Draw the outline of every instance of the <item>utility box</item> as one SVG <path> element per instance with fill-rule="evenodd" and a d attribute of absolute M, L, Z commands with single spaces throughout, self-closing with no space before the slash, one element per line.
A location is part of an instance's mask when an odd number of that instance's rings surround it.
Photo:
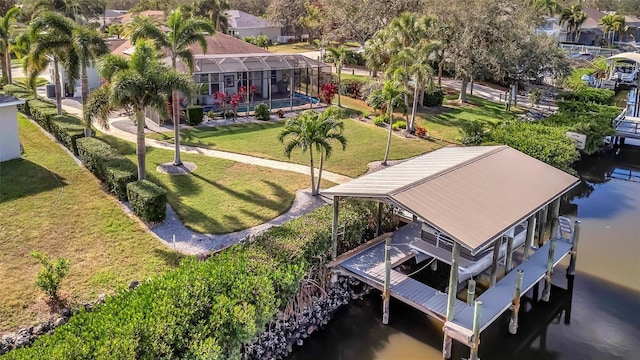
<path fill-rule="evenodd" d="M 51 99 L 55 98 L 56 97 L 55 90 L 55 85 L 53 84 L 47 84 L 46 87 L 46 96 Z"/>

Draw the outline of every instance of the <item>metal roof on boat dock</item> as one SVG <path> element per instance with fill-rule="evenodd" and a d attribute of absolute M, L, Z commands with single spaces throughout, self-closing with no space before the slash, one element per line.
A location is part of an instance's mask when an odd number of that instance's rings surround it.
<path fill-rule="evenodd" d="M 371 198 L 389 202 L 414 214 L 444 233 L 474 254 L 481 250 L 502 234 L 578 184 L 579 179 L 507 146 L 482 146 L 478 147 L 448 147 L 424 155 L 323 191 L 323 194 L 332 196 Z"/>

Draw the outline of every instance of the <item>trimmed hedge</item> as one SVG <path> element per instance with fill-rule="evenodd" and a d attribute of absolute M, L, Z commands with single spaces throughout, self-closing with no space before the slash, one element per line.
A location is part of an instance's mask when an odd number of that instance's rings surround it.
<path fill-rule="evenodd" d="M 310 271 L 324 265 L 330 257 L 332 207 L 323 206 L 308 214 L 259 235 L 249 245 L 235 246 L 205 261 L 197 261 L 192 256 L 183 260 L 178 269 L 142 283 L 135 291 L 125 291 L 107 298 L 106 303 L 89 313 L 83 310 L 71 318 L 67 324 L 57 328 L 53 335 L 39 337 L 31 347 L 17 349 L 6 354 L 6 359 L 159 359 L 181 358 L 196 359 L 236 359 L 240 357 L 241 346 L 263 331 L 265 326 L 298 290 L 300 282 Z M 340 224 L 346 224 L 346 231 L 339 251 L 342 252 L 361 243 L 370 236 L 369 221 L 375 210 L 371 204 L 354 201 L 348 201 L 341 205 Z"/>
<path fill-rule="evenodd" d="M 77 139 L 84 137 L 84 126 L 81 124 L 79 119 L 75 117 L 67 115 L 57 115 L 50 118 L 50 122 L 51 132 L 54 136 L 57 139 L 76 155 L 78 155 L 78 152 L 76 143 Z"/>
<path fill-rule="evenodd" d="M 116 196 L 120 201 L 127 201 L 127 184 L 137 179 L 137 169 L 136 165 L 126 158 L 122 156 L 113 148 L 108 144 L 96 138 L 87 138 L 83 137 L 76 140 L 79 159 L 80 158 L 88 169 L 99 179 L 104 182 L 108 190 Z"/>
<path fill-rule="evenodd" d="M 196 126 L 202 123 L 204 115 L 204 111 L 202 106 L 196 105 L 192 106 L 189 106 L 186 108 L 187 118 L 189 125 L 194 126 Z"/>
<path fill-rule="evenodd" d="M 104 181 L 111 193 L 113 193 L 119 200 L 124 201 L 128 200 L 127 189 L 127 184 L 128 184 L 137 180 L 137 168 L 135 164 L 128 159 L 121 156 L 117 156 L 108 158 L 102 166 L 102 170 L 104 177 Z"/>
<path fill-rule="evenodd" d="M 49 132 L 52 132 L 51 125 L 51 117 L 58 115 L 56 107 L 54 104 L 45 100 L 33 99 L 26 101 L 27 107 L 26 109 L 35 121 L 46 130 Z"/>
<path fill-rule="evenodd" d="M 107 159 L 111 158 L 117 155 L 116 151 L 108 144 L 96 138 L 82 138 L 77 140 L 77 145 L 78 155 L 88 169 L 93 173 L 101 180 L 105 181 L 105 175 L 103 171 L 103 165 Z"/>
<path fill-rule="evenodd" d="M 431 90 L 427 89 L 426 88 L 424 94 L 423 105 L 428 107 L 441 106 L 443 103 L 444 98 L 444 94 L 441 88 L 437 87 Z"/>
<path fill-rule="evenodd" d="M 162 222 L 166 217 L 166 211 L 167 193 L 165 189 L 147 180 L 129 182 L 126 187 L 127 191 L 127 196 L 130 202 L 132 210 L 141 218 L 149 222 Z"/>

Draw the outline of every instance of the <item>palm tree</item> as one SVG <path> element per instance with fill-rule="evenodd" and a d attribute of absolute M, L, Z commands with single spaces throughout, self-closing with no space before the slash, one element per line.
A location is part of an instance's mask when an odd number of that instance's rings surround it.
<path fill-rule="evenodd" d="M 226 0 L 196 0 L 192 6 L 193 11 L 193 15 L 201 16 L 209 19 L 215 25 L 215 30 L 224 33 L 226 33 L 228 29 L 228 19 L 225 12 L 231 8 Z"/>
<path fill-rule="evenodd" d="M 420 94 L 424 89 L 426 84 L 432 85 L 434 72 L 429 63 L 429 58 L 437 48 L 436 44 L 433 43 L 429 44 L 423 44 L 413 47 L 405 48 L 393 57 L 389 65 L 389 70 L 394 71 L 391 77 L 406 83 L 407 78 L 412 78 L 414 89 L 411 115 L 408 124 L 408 129 L 412 134 L 415 130 L 415 121 Z"/>
<path fill-rule="evenodd" d="M 32 18 L 36 19 L 42 12 L 47 12 L 47 11 L 60 13 L 66 17 L 70 18 L 75 22 L 81 24 L 87 24 L 88 20 L 102 13 L 104 6 L 101 1 L 87 0 L 36 0 L 34 5 Z"/>
<path fill-rule="evenodd" d="M 387 165 L 390 148 L 392 134 L 393 118 L 393 110 L 398 107 L 400 107 L 406 110 L 406 104 L 404 100 L 405 96 L 405 92 L 396 81 L 386 80 L 382 89 L 378 90 L 380 98 L 384 100 L 385 106 L 389 119 L 389 129 L 385 153 L 382 165 Z"/>
<path fill-rule="evenodd" d="M 390 55 L 387 50 L 386 43 L 385 45 L 387 34 L 382 30 L 376 33 L 371 39 L 367 40 L 364 46 L 364 51 L 363 55 L 366 62 L 366 66 L 373 70 L 372 76 L 377 78 L 377 72 L 383 69 L 390 61 Z"/>
<path fill-rule="evenodd" d="M 573 33 L 574 37 L 574 42 L 577 42 L 580 36 L 580 31 L 581 26 L 586 20 L 588 16 L 582 9 L 581 4 L 578 4 L 562 9 L 560 16 L 560 25 L 567 24 L 567 29 L 569 33 Z"/>
<path fill-rule="evenodd" d="M 624 16 L 622 15 L 614 15 L 614 19 L 612 25 L 612 31 L 618 35 L 618 41 L 622 41 L 622 37 L 623 35 L 628 29 L 625 22 L 626 21 Z"/>
<path fill-rule="evenodd" d="M 0 19 L 0 58 L 2 73 L 8 84 L 12 84 L 11 50 L 10 52 L 15 20 L 21 10 L 19 6 L 12 6 Z"/>
<path fill-rule="evenodd" d="M 53 63 L 57 110 L 60 116 L 62 113 L 62 87 L 60 81 L 60 65 L 64 65 L 66 76 L 70 82 L 77 80 L 78 59 L 72 50 L 72 34 L 76 25 L 71 19 L 67 18 L 60 14 L 52 12 L 44 12 L 39 15 L 31 24 L 29 33 L 30 35 L 31 48 L 29 53 L 27 63 L 32 66 L 29 76 L 32 82 L 43 69 L 42 64 L 45 59 L 50 59 Z"/>
<path fill-rule="evenodd" d="M 333 61 L 336 67 L 338 79 L 338 107 L 342 107 L 341 102 L 341 72 L 343 64 L 348 64 L 353 62 L 354 55 L 352 51 L 342 44 L 340 47 L 336 48 L 331 47 L 327 48 L 327 49 L 333 58 Z"/>
<path fill-rule="evenodd" d="M 89 94 L 89 86 L 87 69 L 94 64 L 98 57 L 108 53 L 109 49 L 106 43 L 100 34 L 96 30 L 83 25 L 76 25 L 72 32 L 72 49 L 74 54 L 77 58 L 77 63 L 80 68 L 82 102 L 85 103 Z M 91 137 L 91 123 L 85 124 L 85 137 Z"/>
<path fill-rule="evenodd" d="M 99 65 L 99 74 L 108 81 L 100 88 L 91 93 L 85 106 L 84 117 L 85 122 L 96 120 L 102 125 L 107 127 L 108 115 L 111 110 L 120 107 L 129 107 L 133 109 L 137 126 L 136 152 L 138 164 L 138 181 L 146 178 L 145 159 L 146 155 L 145 142 L 145 109 L 151 108 L 164 115 L 168 112 L 166 104 L 168 95 L 174 88 L 185 93 L 190 93 L 193 86 L 193 80 L 189 75 L 179 73 L 162 63 L 154 46 L 146 40 L 136 42 L 135 51 L 129 60 L 115 55 L 106 55 Z"/>
<path fill-rule="evenodd" d="M 141 18 L 131 32 L 131 41 L 134 43 L 142 38 L 147 38 L 152 40 L 160 48 L 167 52 L 172 62 L 172 68 L 177 71 L 177 60 L 179 59 L 186 64 L 190 75 L 193 71 L 194 61 L 193 53 L 190 46 L 197 42 L 201 48 L 203 53 L 206 53 L 207 49 L 206 35 L 213 34 L 215 30 L 212 24 L 204 18 L 198 17 L 187 18 L 179 8 L 170 13 L 166 25 L 170 30 L 165 32 L 148 18 Z M 179 95 L 177 90 L 173 90 L 171 94 L 172 104 L 175 146 L 175 156 L 173 164 L 177 166 L 182 164 L 180 156 L 179 125 L 180 118 L 179 103 Z"/>
<path fill-rule="evenodd" d="M 321 113 L 311 110 L 306 110 L 299 116 L 289 119 L 285 125 L 284 129 L 279 136 L 279 141 L 284 144 L 287 137 L 292 139 L 285 144 L 284 154 L 290 158 L 292 151 L 299 148 L 303 153 L 309 150 L 310 162 L 310 170 L 312 189 L 312 195 L 319 195 L 324 160 L 329 158 L 332 152 L 332 147 L 331 142 L 336 141 L 342 146 L 343 150 L 346 148 L 347 141 L 343 134 L 344 123 L 339 120 L 342 116 L 341 109 L 331 106 Z M 315 182 L 314 149 L 318 152 L 320 159 L 317 183 Z"/>

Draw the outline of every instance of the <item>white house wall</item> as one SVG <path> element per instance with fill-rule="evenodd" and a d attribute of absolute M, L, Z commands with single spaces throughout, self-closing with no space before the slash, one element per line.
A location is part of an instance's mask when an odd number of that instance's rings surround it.
<path fill-rule="evenodd" d="M 241 39 L 244 37 L 257 37 L 260 35 L 264 35 L 268 37 L 272 42 L 276 42 L 278 38 L 281 34 L 281 27 L 262 27 L 260 28 L 230 28 L 229 33 Z"/>
<path fill-rule="evenodd" d="M 101 86 L 100 78 L 95 67 L 88 67 L 87 70 L 88 81 L 90 90 L 95 89 Z M 81 97 L 81 79 L 77 79 L 75 86 L 75 92 L 74 97 Z M 65 71 L 61 67 L 60 71 L 60 75 L 62 84 L 66 84 L 66 75 Z M 55 72 L 51 71 L 51 83 L 55 83 L 54 73 Z"/>
<path fill-rule="evenodd" d="M 20 145 L 17 120 L 17 108 L 14 104 L 13 106 L 7 106 L 0 108 L 0 162 L 18 158 L 20 157 Z"/>

